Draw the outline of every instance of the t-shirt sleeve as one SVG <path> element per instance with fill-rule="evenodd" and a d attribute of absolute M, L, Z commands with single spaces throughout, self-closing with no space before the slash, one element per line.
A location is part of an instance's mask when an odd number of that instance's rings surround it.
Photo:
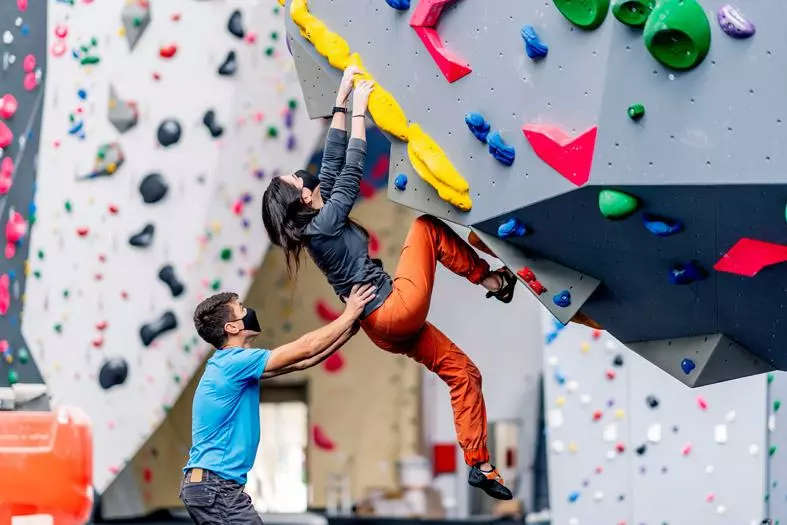
<path fill-rule="evenodd" d="M 270 357 L 270 351 L 265 349 L 250 349 L 240 353 L 238 358 L 233 367 L 233 375 L 236 380 L 241 381 L 260 380 Z"/>

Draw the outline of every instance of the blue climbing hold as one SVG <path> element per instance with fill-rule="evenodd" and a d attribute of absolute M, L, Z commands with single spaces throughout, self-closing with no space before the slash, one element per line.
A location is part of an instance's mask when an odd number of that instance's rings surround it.
<path fill-rule="evenodd" d="M 553 303 L 559 307 L 564 308 L 570 306 L 571 302 L 571 295 L 569 290 L 564 290 L 553 296 Z"/>
<path fill-rule="evenodd" d="M 696 368 L 696 364 L 690 359 L 686 358 L 681 361 L 681 368 L 684 373 L 684 374 L 688 375 Z"/>
<path fill-rule="evenodd" d="M 391 7 L 397 10 L 404 11 L 410 9 L 410 0 L 386 0 L 386 3 Z"/>
<path fill-rule="evenodd" d="M 574 491 L 569 494 L 568 499 L 569 502 L 573 503 L 577 501 L 580 495 L 578 491 Z"/>
<path fill-rule="evenodd" d="M 651 233 L 657 236 L 664 237 L 683 231 L 684 227 L 680 221 L 675 220 L 649 213 L 643 213 L 643 220 L 645 228 Z"/>
<path fill-rule="evenodd" d="M 515 148 L 505 143 L 499 132 L 493 132 L 487 138 L 487 142 L 489 147 L 489 151 L 492 156 L 501 163 L 507 166 L 511 166 L 515 159 Z"/>
<path fill-rule="evenodd" d="M 497 234 L 499 238 L 504 239 L 512 237 L 522 237 L 527 235 L 528 231 L 527 227 L 522 222 L 515 218 L 511 218 L 498 227 Z"/>
<path fill-rule="evenodd" d="M 404 191 L 407 185 L 408 179 L 406 175 L 401 173 L 395 177 L 394 182 L 394 186 L 397 190 Z"/>
<path fill-rule="evenodd" d="M 556 369 L 554 373 L 554 378 L 556 382 L 560 385 L 561 385 L 565 384 L 566 380 L 565 376 L 560 371 Z"/>
<path fill-rule="evenodd" d="M 468 127 L 477 139 L 483 143 L 487 143 L 487 137 L 490 130 L 490 125 L 480 113 L 470 112 L 465 115 L 465 121 Z"/>
<path fill-rule="evenodd" d="M 77 93 L 78 96 L 80 100 L 86 100 L 87 98 L 87 94 L 86 90 L 82 89 L 79 89 Z"/>
<path fill-rule="evenodd" d="M 698 281 L 704 279 L 708 276 L 707 272 L 695 261 L 689 261 L 689 262 L 676 265 L 670 270 L 669 277 L 671 284 L 676 285 L 687 285 Z"/>
<path fill-rule="evenodd" d="M 536 60 L 546 57 L 548 53 L 548 45 L 541 41 L 532 25 L 525 25 L 521 30 L 521 35 L 525 43 L 525 51 L 529 58 Z"/>

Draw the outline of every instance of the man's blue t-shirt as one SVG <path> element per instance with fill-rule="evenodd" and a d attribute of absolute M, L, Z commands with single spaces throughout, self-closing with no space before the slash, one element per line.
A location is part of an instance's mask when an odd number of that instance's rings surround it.
<path fill-rule="evenodd" d="M 184 469 L 200 468 L 212 471 L 222 477 L 245 485 L 248 473 L 254 463 L 260 439 L 260 381 L 270 354 L 270 350 L 239 348 L 218 349 L 207 362 L 205 371 L 199 383 L 194 396 L 192 414 L 192 446 L 189 453 L 189 459 Z"/>

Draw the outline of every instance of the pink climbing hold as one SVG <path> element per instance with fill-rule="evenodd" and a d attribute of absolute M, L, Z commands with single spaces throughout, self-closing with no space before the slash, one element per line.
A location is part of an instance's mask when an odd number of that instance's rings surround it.
<path fill-rule="evenodd" d="M 320 299 L 315 305 L 315 311 L 318 317 L 322 320 L 326 322 L 331 322 L 335 320 L 340 316 L 340 312 L 338 312 L 334 309 L 324 300 Z"/>
<path fill-rule="evenodd" d="M 551 125 L 525 124 L 522 129 L 531 146 L 539 158 L 576 186 L 581 186 L 587 183 L 590 177 L 597 133 L 597 127 L 590 128 L 576 138 L 572 138 L 560 128 Z"/>
<path fill-rule="evenodd" d="M 26 222 L 22 215 L 15 211 L 11 211 L 10 216 L 5 229 L 7 243 L 5 249 L 5 255 L 8 260 L 14 257 L 16 253 L 16 245 L 24 238 L 27 226 Z"/>
<path fill-rule="evenodd" d="M 0 315 L 5 316 L 9 310 L 10 304 L 10 277 L 6 274 L 2 274 L 0 277 Z"/>
<path fill-rule="evenodd" d="M 415 31 L 447 80 L 452 83 L 469 74 L 472 70 L 469 64 L 459 58 L 453 53 L 445 48 L 443 41 L 435 28 L 446 4 L 451 3 L 455 0 L 421 0 L 410 19 L 410 25 Z"/>
<path fill-rule="evenodd" d="M 781 263 L 787 262 L 787 246 L 748 238 L 741 238 L 714 266 L 715 271 L 725 272 L 748 277 L 753 277 L 765 267 Z"/>
<path fill-rule="evenodd" d="M 12 143 L 13 139 L 13 133 L 4 122 L 0 121 L 0 149 L 6 148 Z"/>
<path fill-rule="evenodd" d="M 17 7 L 20 11 L 24 12 L 27 10 L 28 6 L 28 0 L 17 0 Z"/>
<path fill-rule="evenodd" d="M 16 112 L 18 108 L 18 103 L 16 98 L 11 94 L 6 94 L 0 98 L 0 117 L 7 120 L 13 117 Z"/>
<path fill-rule="evenodd" d="M 66 45 L 63 40 L 59 40 L 54 42 L 51 48 L 52 55 L 56 57 L 60 57 L 65 54 L 66 50 Z"/>
<path fill-rule="evenodd" d="M 30 73 L 33 72 L 36 66 L 36 59 L 34 55 L 28 54 L 23 61 L 23 68 L 26 73 Z"/>
<path fill-rule="evenodd" d="M 25 74 L 23 81 L 23 86 L 25 90 L 30 91 L 34 90 L 37 87 L 38 83 L 35 73 L 30 72 Z"/>
<path fill-rule="evenodd" d="M 682 451 L 682 455 L 687 456 L 691 453 L 692 448 L 692 444 L 691 443 L 687 443 L 683 448 Z"/>
<path fill-rule="evenodd" d="M 13 168 L 14 170 L 13 160 L 9 157 L 5 157 L 0 163 L 0 195 L 6 195 L 12 186 Z"/>
<path fill-rule="evenodd" d="M 701 410 L 705 410 L 708 408 L 708 404 L 706 400 L 701 396 L 697 396 L 697 402 L 698 406 Z"/>
<path fill-rule="evenodd" d="M 328 357 L 322 364 L 324 370 L 329 373 L 336 373 L 340 371 L 344 366 L 345 362 L 343 357 L 340 351 L 337 352 Z"/>
<path fill-rule="evenodd" d="M 68 34 L 68 27 L 62 24 L 58 24 L 55 28 L 54 32 L 57 38 L 62 39 L 66 38 Z"/>
<path fill-rule="evenodd" d="M 319 449 L 327 451 L 332 451 L 336 448 L 335 444 L 327 435 L 319 425 L 315 424 L 312 428 L 312 438 L 315 444 Z"/>

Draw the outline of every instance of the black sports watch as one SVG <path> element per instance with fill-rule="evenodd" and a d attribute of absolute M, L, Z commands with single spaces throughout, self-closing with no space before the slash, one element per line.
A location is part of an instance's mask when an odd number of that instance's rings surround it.
<path fill-rule="evenodd" d="M 338 112 L 344 113 L 346 114 L 347 113 L 347 109 L 346 107 L 334 106 L 332 112 L 332 114 L 336 114 Z"/>

